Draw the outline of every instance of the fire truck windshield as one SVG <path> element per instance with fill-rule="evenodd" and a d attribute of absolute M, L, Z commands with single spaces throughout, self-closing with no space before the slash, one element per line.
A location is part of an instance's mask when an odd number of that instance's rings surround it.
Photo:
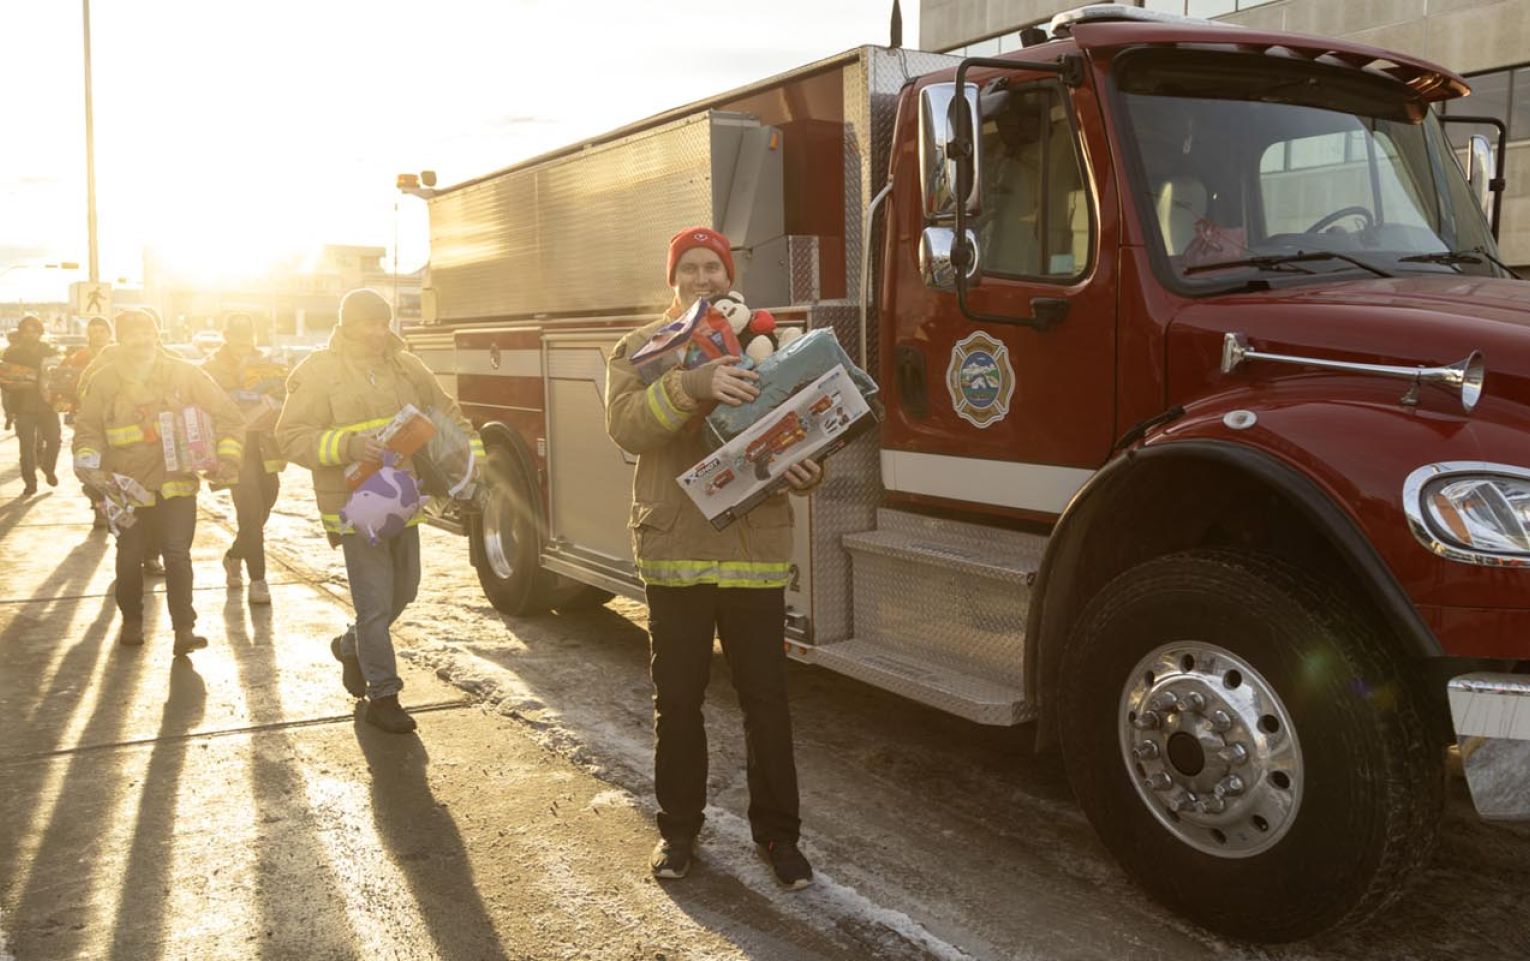
<path fill-rule="evenodd" d="M 1474 202 L 1459 164 L 1434 113 L 1396 82 L 1357 70 L 1252 55 L 1153 51 L 1125 57 L 1116 82 L 1141 198 L 1141 213 L 1166 281 L 1178 289 L 1201 293 L 1247 283 L 1255 277 L 1268 284 L 1306 284 L 1324 276 L 1452 272 L 1504 277 L 1486 219 Z M 1325 251 L 1339 256 L 1302 258 L 1302 270 L 1269 270 L 1266 264 Z M 1477 249 L 1487 256 L 1429 256 Z"/>

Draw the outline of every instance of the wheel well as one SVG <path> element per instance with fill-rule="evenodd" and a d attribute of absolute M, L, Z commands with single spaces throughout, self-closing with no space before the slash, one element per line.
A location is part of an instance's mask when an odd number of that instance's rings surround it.
<path fill-rule="evenodd" d="M 1113 462 L 1081 493 L 1055 531 L 1038 584 L 1029 625 L 1030 696 L 1041 707 L 1041 739 L 1053 738 L 1051 706 L 1061 655 L 1074 624 L 1092 598 L 1116 575 L 1153 558 L 1195 548 L 1216 547 L 1275 555 L 1346 591 L 1369 615 L 1379 618 L 1402 660 L 1440 654 L 1439 646 L 1398 584 L 1356 526 L 1311 480 L 1265 454 L 1223 443 L 1191 441 L 1135 452 Z"/>

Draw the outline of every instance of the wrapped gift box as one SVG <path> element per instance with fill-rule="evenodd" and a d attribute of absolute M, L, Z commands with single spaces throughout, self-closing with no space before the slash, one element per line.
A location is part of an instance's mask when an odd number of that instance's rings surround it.
<path fill-rule="evenodd" d="M 706 416 L 705 436 L 708 446 L 715 449 L 741 434 L 772 412 L 809 383 L 836 368 L 844 368 L 861 397 L 869 399 L 877 393 L 877 386 L 871 378 L 853 365 L 831 330 L 825 328 L 812 331 L 763 360 L 757 367 L 759 395 L 755 400 L 739 406 L 719 405 Z"/>
<path fill-rule="evenodd" d="M 789 487 L 784 473 L 791 465 L 810 458 L 820 462 L 876 422 L 870 405 L 846 367 L 838 364 L 796 391 L 758 420 L 677 478 L 678 483 L 716 529 L 722 530 L 769 497 Z"/>

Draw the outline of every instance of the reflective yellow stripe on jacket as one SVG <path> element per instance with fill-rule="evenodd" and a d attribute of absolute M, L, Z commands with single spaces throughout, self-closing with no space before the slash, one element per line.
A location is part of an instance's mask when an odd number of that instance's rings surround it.
<path fill-rule="evenodd" d="M 689 415 L 678 408 L 664 386 L 666 378 L 660 378 L 646 389 L 647 406 L 661 425 L 671 432 L 679 430 L 688 420 Z"/>
<path fill-rule="evenodd" d="M 239 460 L 243 455 L 243 444 L 234 438 L 226 437 L 219 440 L 217 447 L 217 457 Z"/>
<path fill-rule="evenodd" d="M 342 465 L 349 435 L 362 431 L 384 427 L 392 421 L 393 417 L 383 417 L 333 428 L 322 432 L 318 442 L 318 460 L 321 465 L 333 467 Z"/>
<path fill-rule="evenodd" d="M 639 558 L 637 562 L 638 572 L 644 583 L 659 586 L 679 587 L 709 584 L 727 588 L 764 588 L 785 587 L 790 580 L 790 563 L 784 562 L 689 561 L 665 560 L 647 560 Z"/>
<path fill-rule="evenodd" d="M 145 442 L 146 438 L 142 426 L 136 424 L 123 427 L 109 428 L 105 430 L 106 439 L 111 446 L 127 446 Z"/>
<path fill-rule="evenodd" d="M 165 499 L 196 495 L 199 484 L 194 478 L 190 480 L 176 480 L 166 481 L 159 489 L 160 496 Z"/>

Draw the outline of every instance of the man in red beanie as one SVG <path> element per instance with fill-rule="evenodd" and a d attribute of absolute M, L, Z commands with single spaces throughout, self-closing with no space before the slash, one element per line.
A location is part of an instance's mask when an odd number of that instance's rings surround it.
<path fill-rule="evenodd" d="M 720 636 L 744 717 L 751 834 L 780 885 L 795 890 L 812 884 L 812 869 L 799 849 L 799 802 L 786 683 L 784 644 L 785 586 L 790 578 L 792 508 L 785 494 L 771 497 L 730 528 L 717 532 L 674 480 L 708 453 L 701 432 L 682 429 L 701 413 L 706 400 L 737 406 L 757 396 L 756 373 L 738 368 L 732 356 L 689 370 L 673 369 L 646 386 L 628 359 L 667 319 L 661 318 L 625 336 L 612 353 L 607 372 L 607 432 L 623 449 L 638 455 L 631 520 L 634 553 L 648 602 L 655 712 L 655 780 L 660 836 L 650 867 L 658 879 L 681 878 L 688 872 L 704 817 L 708 760 L 702 708 L 716 637 Z M 735 268 L 726 238 L 706 227 L 689 227 L 671 239 L 666 273 L 675 295 L 669 316 L 676 316 L 700 298 L 712 299 L 731 290 Z M 822 479 L 818 464 L 808 460 L 787 469 L 795 493 L 806 494 Z"/>

